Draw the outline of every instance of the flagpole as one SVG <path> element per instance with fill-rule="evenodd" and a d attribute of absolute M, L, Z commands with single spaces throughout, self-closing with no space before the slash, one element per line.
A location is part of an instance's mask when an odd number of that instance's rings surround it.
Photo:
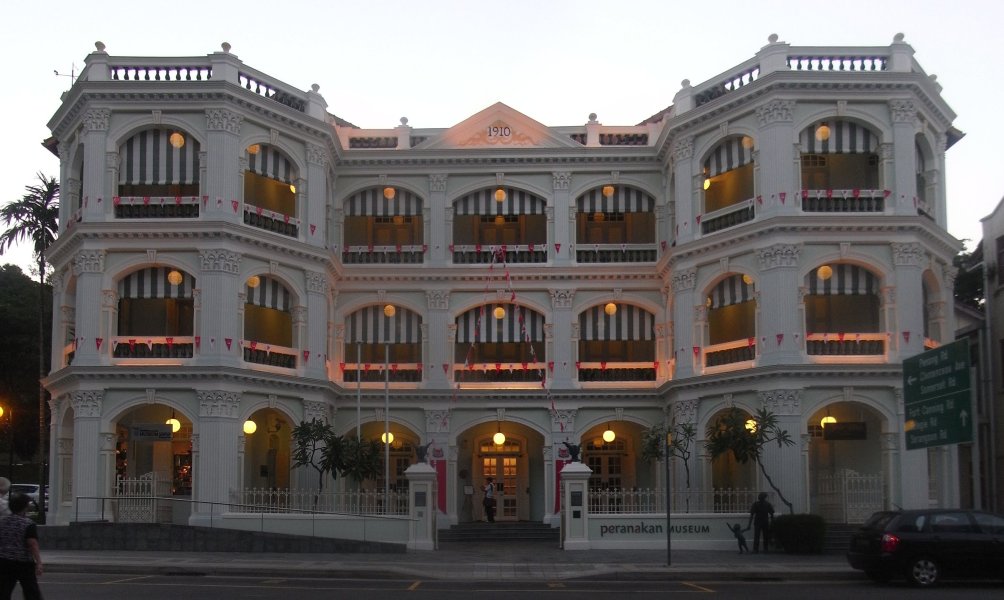
<path fill-rule="evenodd" d="M 357 418 L 356 429 L 357 443 L 361 443 L 361 368 L 361 341 L 356 341 L 356 365 L 357 387 Z"/>
<path fill-rule="evenodd" d="M 389 343 L 385 343 L 384 385 L 385 399 L 385 430 L 384 434 L 385 452 L 385 511 L 389 510 L 389 456 L 390 442 L 389 419 Z"/>

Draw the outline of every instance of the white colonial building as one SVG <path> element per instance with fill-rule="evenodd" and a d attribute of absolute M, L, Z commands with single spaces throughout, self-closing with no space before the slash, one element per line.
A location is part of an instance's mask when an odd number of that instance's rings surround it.
<path fill-rule="evenodd" d="M 728 408 L 772 410 L 797 444 L 767 448 L 764 467 L 796 509 L 851 523 L 875 508 L 959 503 L 961 468 L 955 448 L 905 449 L 902 359 L 954 339 L 952 259 L 961 244 L 946 232 L 945 151 L 961 137 L 935 77 L 925 73 L 900 35 L 887 47 L 795 47 L 772 37 L 756 54 L 697 86 L 685 80 L 670 106 L 635 126 L 605 126 L 594 114 L 581 126 L 546 126 L 500 102 L 445 128 L 362 129 L 331 113 L 316 84 L 306 92 L 246 65 L 224 44 L 221 51 L 197 57 L 116 57 L 99 43 L 49 124 L 61 163 L 60 235 L 49 255 L 55 269 L 52 371 L 44 383 L 52 395 L 50 523 L 98 517 L 102 499 L 122 493 L 118 483 L 156 472 L 168 493 L 199 500 L 183 518 L 195 524 L 264 488 L 278 497 L 316 484 L 316 474 L 292 467 L 290 427 L 313 418 L 327 419 L 341 435 L 376 439 L 390 425 L 389 477 L 362 483 L 365 489 L 399 488 L 421 445 L 437 473 L 435 503 L 441 525 L 481 519 L 479 488 L 488 475 L 501 482 L 500 519 L 558 523 L 558 474 L 570 455 L 565 442 L 579 446 L 594 490 L 662 487 L 662 466 L 641 460 L 641 435 L 654 425 L 691 423 L 697 430 L 689 463 L 674 459 L 673 485 L 713 499 L 724 490 L 770 490 L 758 468 L 723 457 L 712 461 L 704 449 L 705 428 Z M 351 490 L 355 483 L 339 478 L 334 489 Z M 823 417 L 839 424 L 824 437 Z"/>

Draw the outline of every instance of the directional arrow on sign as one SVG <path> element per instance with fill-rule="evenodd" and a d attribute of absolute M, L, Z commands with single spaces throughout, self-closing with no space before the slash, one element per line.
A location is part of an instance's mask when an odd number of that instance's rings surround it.
<path fill-rule="evenodd" d="M 917 378 L 912 376 L 909 376 L 907 379 L 907 384 L 912 386 L 917 380 Z"/>
<path fill-rule="evenodd" d="M 965 427 L 969 425 L 967 425 L 968 412 L 963 409 L 959 413 L 959 417 L 963 426 Z"/>

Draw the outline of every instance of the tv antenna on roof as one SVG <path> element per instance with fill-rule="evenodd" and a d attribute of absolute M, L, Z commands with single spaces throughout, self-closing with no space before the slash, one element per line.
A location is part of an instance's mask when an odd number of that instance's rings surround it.
<path fill-rule="evenodd" d="M 71 63 L 71 73 L 69 74 L 61 73 L 57 70 L 54 69 L 53 72 L 56 76 L 70 77 L 71 81 L 71 87 L 75 83 L 76 75 L 75 68 L 75 64 Z"/>

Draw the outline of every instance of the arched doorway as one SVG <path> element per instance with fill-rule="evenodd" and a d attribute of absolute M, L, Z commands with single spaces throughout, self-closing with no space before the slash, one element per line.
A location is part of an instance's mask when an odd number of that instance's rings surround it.
<path fill-rule="evenodd" d="M 544 436 L 529 426 L 510 420 L 492 420 L 475 425 L 460 434 L 457 439 L 457 470 L 458 478 L 456 511 L 459 522 L 485 520 L 483 504 L 483 488 L 488 477 L 494 478 L 497 498 L 496 521 L 544 521 L 546 494 L 544 469 Z"/>
<path fill-rule="evenodd" d="M 724 502 L 734 495 L 742 497 L 747 493 L 751 494 L 756 491 L 757 485 L 756 465 L 752 462 L 740 463 L 731 452 L 725 452 L 715 457 L 708 456 L 711 475 L 710 479 L 717 504 L 722 497 Z M 725 416 L 731 409 L 723 409 L 712 416 L 708 422 L 710 427 L 715 427 L 721 418 Z M 752 419 L 752 415 L 747 411 L 740 409 L 744 421 Z"/>
<path fill-rule="evenodd" d="M 287 490 L 290 486 L 291 448 L 291 419 L 274 408 L 264 408 L 256 411 L 244 422 L 243 430 L 245 435 L 243 480 L 245 488 L 271 490 Z"/>

